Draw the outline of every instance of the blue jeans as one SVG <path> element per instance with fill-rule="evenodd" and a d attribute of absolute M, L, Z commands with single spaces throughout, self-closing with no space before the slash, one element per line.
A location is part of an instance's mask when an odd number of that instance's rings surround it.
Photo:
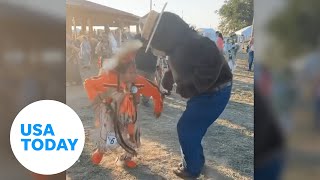
<path fill-rule="evenodd" d="M 254 179 L 257 180 L 279 180 L 281 179 L 282 171 L 284 166 L 284 162 L 283 158 L 279 157 L 275 157 L 277 158 L 274 158 L 261 167 L 257 168 L 255 168 L 254 173 Z"/>
<path fill-rule="evenodd" d="M 253 62 L 254 60 L 254 51 L 250 51 L 249 53 L 249 57 L 248 61 L 249 65 L 249 69 L 251 72 Z"/>
<path fill-rule="evenodd" d="M 177 128 L 180 145 L 183 153 L 184 165 L 188 173 L 194 176 L 199 176 L 201 172 L 205 162 L 205 158 L 203 152 L 203 148 L 201 142 L 203 138 L 206 133 L 208 128 L 220 115 L 224 110 L 230 98 L 232 86 L 229 86 L 224 88 L 219 91 L 212 93 L 208 93 L 193 97 L 189 100 L 188 100 L 186 109 L 182 115 L 177 125 Z"/>

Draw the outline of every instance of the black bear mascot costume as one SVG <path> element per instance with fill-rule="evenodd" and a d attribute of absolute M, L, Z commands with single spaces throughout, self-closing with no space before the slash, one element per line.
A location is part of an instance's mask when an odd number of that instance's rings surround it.
<path fill-rule="evenodd" d="M 206 37 L 201 36 L 177 15 L 169 12 L 158 13 L 152 10 L 143 24 L 142 36 L 148 43 L 146 51 L 150 48 L 155 54 L 159 53 L 167 55 L 169 58 L 170 71 L 166 72 L 162 82 L 163 87 L 168 90 L 172 89 L 173 84 L 176 83 L 176 92 L 188 100 L 186 109 L 183 113 L 177 125 L 177 130 L 183 157 L 183 162 L 173 171 L 176 175 L 182 178 L 196 178 L 201 174 L 205 161 L 201 142 L 208 128 L 220 115 L 224 110 L 230 98 L 231 93 L 233 76 L 227 62 L 218 49 L 215 43 Z"/>

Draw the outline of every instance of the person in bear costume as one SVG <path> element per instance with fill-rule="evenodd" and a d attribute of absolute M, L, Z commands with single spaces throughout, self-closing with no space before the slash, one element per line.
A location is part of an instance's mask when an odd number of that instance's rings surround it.
<path fill-rule="evenodd" d="M 146 51 L 150 47 L 154 54 L 160 53 L 169 56 L 169 62 L 170 70 L 166 72 L 162 82 L 163 87 L 168 90 L 171 90 L 174 83 L 176 83 L 176 92 L 184 98 L 188 99 L 186 108 L 178 122 L 177 127 L 178 137 L 182 152 L 182 163 L 178 165 L 174 172 L 178 176 L 182 178 L 196 178 L 200 176 L 205 163 L 205 159 L 201 142 L 207 130 L 220 115 L 224 110 L 230 98 L 231 93 L 233 76 L 227 62 L 219 50 L 216 44 L 206 37 L 202 37 L 176 14 L 169 12 L 158 13 L 151 10 L 145 23 L 143 24 L 142 37 L 149 41 Z"/>

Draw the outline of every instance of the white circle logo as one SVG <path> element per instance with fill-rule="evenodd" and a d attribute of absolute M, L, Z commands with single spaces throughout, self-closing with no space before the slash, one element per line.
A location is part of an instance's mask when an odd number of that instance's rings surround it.
<path fill-rule="evenodd" d="M 60 102 L 49 100 L 41 100 L 43 101 L 38 101 L 31 104 L 22 109 L 16 117 L 12 125 L 10 135 L 10 141 L 12 150 L 16 158 L 24 167 L 33 172 L 44 175 L 50 175 L 57 174 L 66 170 L 72 166 L 79 158 L 83 150 L 85 139 L 85 135 L 83 125 L 78 115 L 68 106 Z"/>

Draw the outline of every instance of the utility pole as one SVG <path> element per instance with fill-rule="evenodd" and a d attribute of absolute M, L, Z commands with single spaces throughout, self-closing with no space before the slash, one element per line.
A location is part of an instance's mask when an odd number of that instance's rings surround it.
<path fill-rule="evenodd" d="M 152 0 L 150 0 L 150 11 L 152 11 Z"/>

